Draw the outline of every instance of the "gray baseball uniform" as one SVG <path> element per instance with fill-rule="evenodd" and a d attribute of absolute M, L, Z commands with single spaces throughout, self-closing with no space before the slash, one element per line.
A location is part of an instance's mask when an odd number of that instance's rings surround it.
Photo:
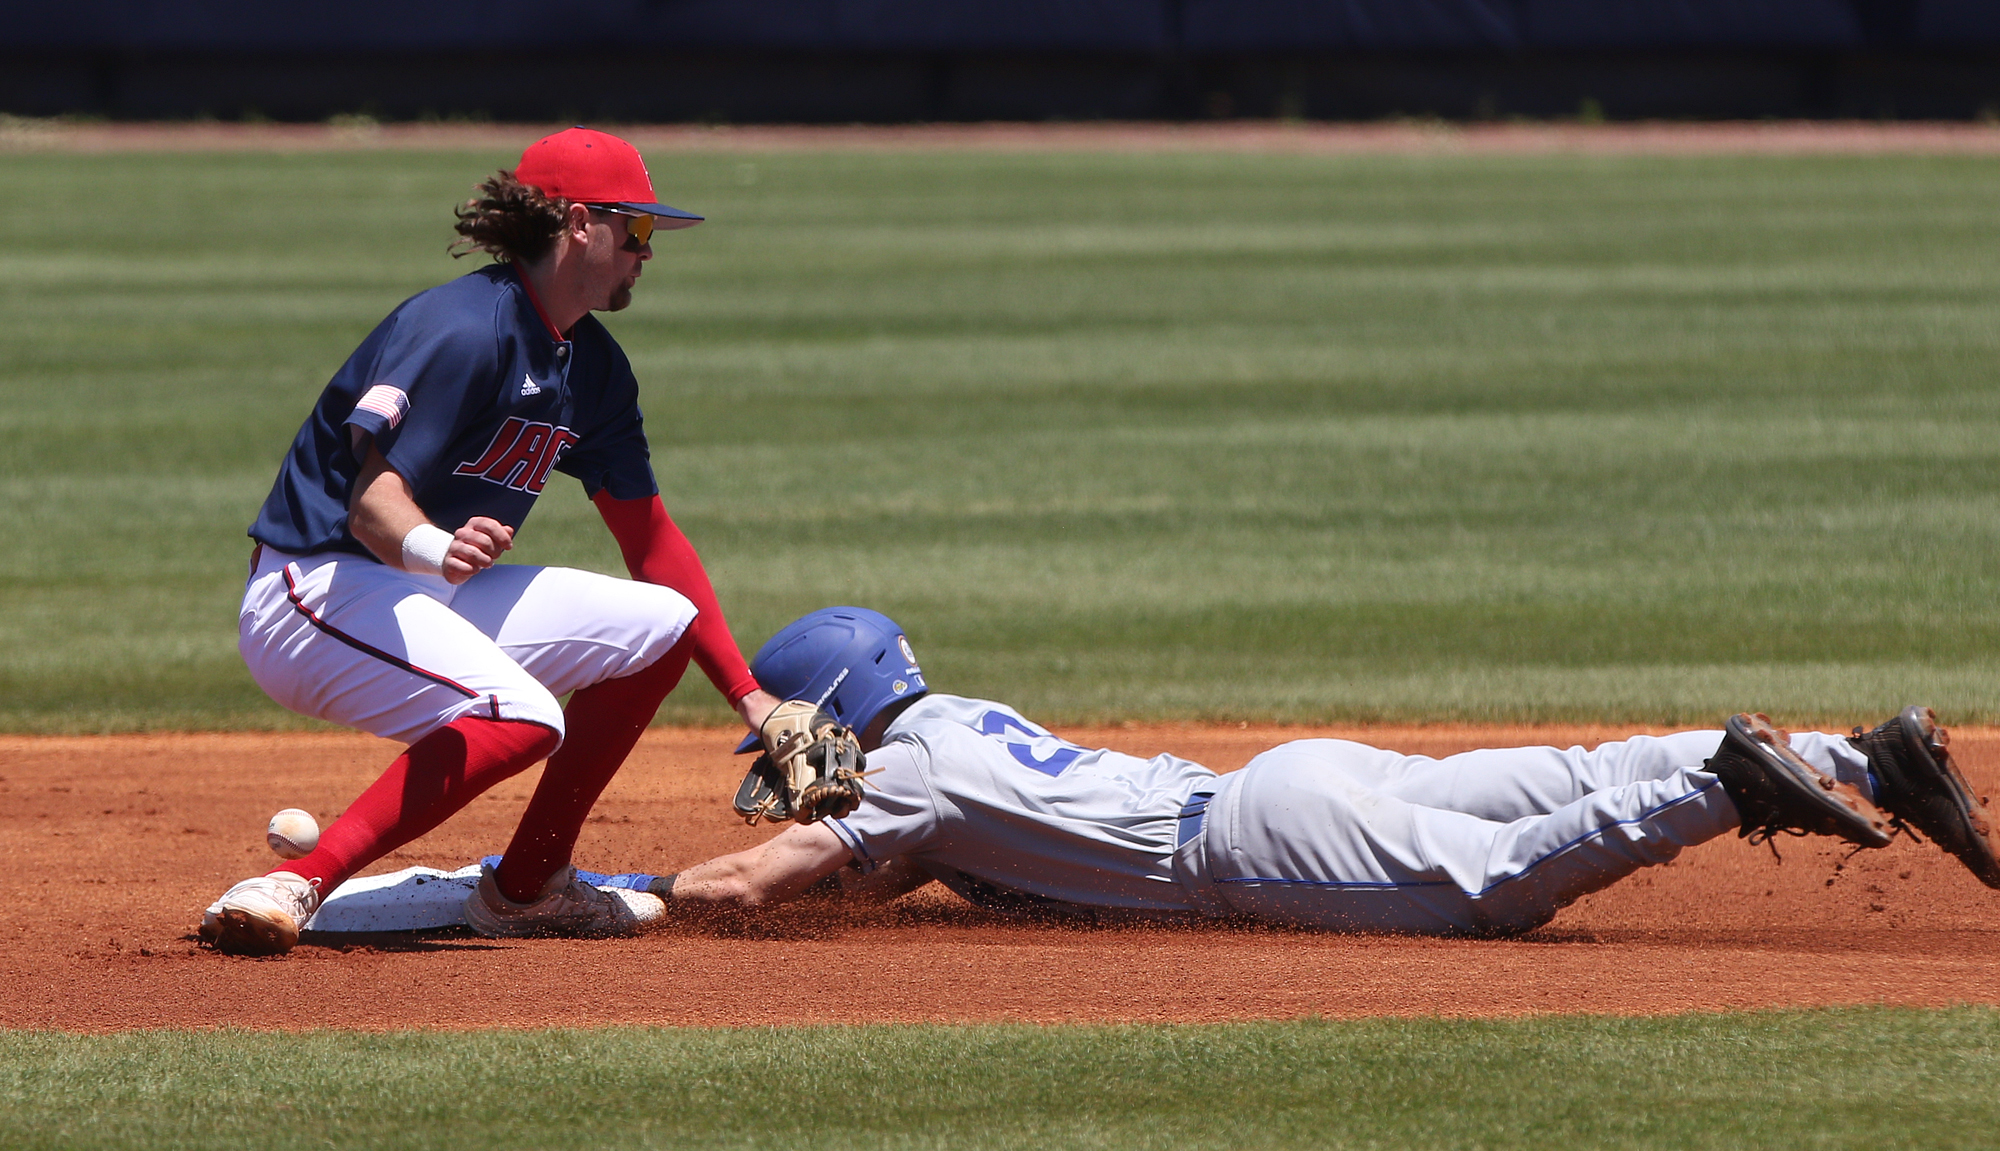
<path fill-rule="evenodd" d="M 1215 772 L 1169 754 L 1147 759 L 1069 744 L 1002 704 L 933 693 L 916 702 L 889 727 L 882 747 L 868 755 L 869 786 L 857 811 L 830 823 L 865 870 L 896 856 L 907 857 L 974 901 L 989 904 L 1056 903 L 1170 912 L 1195 910 L 1197 906 L 1171 870 L 1179 813 L 1191 791 L 1215 785 Z"/>
<path fill-rule="evenodd" d="M 1432 760 L 1339 740 L 1303 740 L 1273 748 L 1226 777 L 1169 754 L 1146 759 L 1064 742 L 1001 703 L 934 694 L 913 703 L 888 729 L 882 747 L 869 755 L 870 787 L 856 812 L 828 823 L 864 870 L 902 856 L 976 903 L 1012 910 L 1110 908 L 1148 914 L 1241 915 L 1326 929 L 1434 933 L 1517 931 L 1539 926 L 1574 899 L 1739 825 L 1734 806 L 1701 762 L 1716 751 L 1722 732 L 1701 731 L 1604 743 L 1595 749 L 1539 747 L 1483 750 Z M 1792 746 L 1819 769 L 1871 793 L 1864 758 L 1838 736 L 1800 732 Z"/>

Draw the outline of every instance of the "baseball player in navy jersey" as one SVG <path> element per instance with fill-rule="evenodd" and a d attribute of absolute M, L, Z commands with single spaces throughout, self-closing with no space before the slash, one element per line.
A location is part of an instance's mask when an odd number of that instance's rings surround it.
<path fill-rule="evenodd" d="M 837 871 L 850 895 L 885 899 L 935 879 L 980 906 L 1030 912 L 1243 917 L 1331 930 L 1437 934 L 1503 934 L 1536 928 L 1577 898 L 1733 829 L 1760 839 L 1781 832 L 1828 834 L 1867 848 L 1886 845 L 1892 827 L 1919 829 L 1959 857 L 1988 885 L 2000 886 L 1990 833 L 1950 759 L 1946 734 L 1926 708 L 1911 708 L 1868 733 L 1787 735 L 1761 716 L 1736 715 L 1724 729 L 1610 741 L 1594 749 L 1539 747 L 1480 750 L 1433 760 L 1335 739 L 1293 741 L 1265 752 L 1227 776 L 1169 754 L 1146 759 L 1068 743 L 1003 703 L 931 693 L 902 629 L 875 611 L 838 607 L 813 613 L 782 629 L 751 661 L 758 681 L 786 696 L 813 700 L 860 733 L 870 772 L 862 802 L 849 816 L 790 827 L 761 846 L 700 864 L 652 885 L 675 914 L 755 907 L 794 898 Z"/>
<path fill-rule="evenodd" d="M 267 954 L 287 951 L 321 899 L 367 864 L 433 828 L 489 787 L 547 757 L 548 766 L 499 865 L 483 877 L 465 919 L 485 935 L 628 933 L 659 908 L 575 881 L 569 856 L 588 811 L 692 658 L 755 731 L 778 701 L 760 689 L 735 646 L 699 558 L 665 511 L 651 469 L 634 376 L 624 353 L 592 312 L 624 309 L 650 257 L 654 231 L 692 226 L 702 218 L 660 203 L 638 151 L 617 137 L 577 127 L 537 141 L 457 212 L 461 248 L 492 254 L 495 263 L 405 301 L 368 336 L 329 383 L 294 440 L 256 523 L 240 622 L 240 649 L 258 685 L 285 707 L 404 743 L 408 749 L 328 827 L 309 856 L 233 886 L 205 911 L 198 936 L 220 950 Z M 633 579 L 498 562 L 555 472 L 578 479 L 619 544 Z"/>

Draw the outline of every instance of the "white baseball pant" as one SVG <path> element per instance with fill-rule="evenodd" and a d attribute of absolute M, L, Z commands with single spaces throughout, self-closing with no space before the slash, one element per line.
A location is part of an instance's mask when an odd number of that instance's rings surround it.
<path fill-rule="evenodd" d="M 239 650 L 259 686 L 285 708 L 408 744 L 465 715 L 534 722 L 564 733 L 560 695 L 642 671 L 673 648 L 697 613 L 687 598 L 666 587 L 566 568 L 503 564 L 481 571 L 457 587 L 438 577 L 408 573 L 348 552 L 297 556 L 261 546 L 254 555 L 239 620 Z"/>
<path fill-rule="evenodd" d="M 1540 747 L 1479 750 L 1435 760 L 1338 740 L 1304 740 L 1282 745 L 1254 757 L 1242 771 L 1220 777 L 1200 828 L 1175 854 L 1175 871 L 1207 911 L 1338 930 L 1440 934 L 1518 932 L 1541 925 L 1577 898 L 1740 825 L 1739 815 L 1714 775 L 1700 767 L 1721 743 L 1721 731 L 1697 731 L 1603 743 L 1595 749 Z M 1870 793 L 1865 758 L 1838 736 L 1800 732 L 1791 742 L 1808 763 Z"/>

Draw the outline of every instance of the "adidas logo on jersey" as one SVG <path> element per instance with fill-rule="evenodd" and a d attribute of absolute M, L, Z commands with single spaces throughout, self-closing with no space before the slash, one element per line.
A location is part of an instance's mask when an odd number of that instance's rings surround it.
<path fill-rule="evenodd" d="M 533 380 L 531 376 L 524 375 L 524 379 L 520 393 L 522 397 L 537 395 L 542 391 L 538 384 Z"/>

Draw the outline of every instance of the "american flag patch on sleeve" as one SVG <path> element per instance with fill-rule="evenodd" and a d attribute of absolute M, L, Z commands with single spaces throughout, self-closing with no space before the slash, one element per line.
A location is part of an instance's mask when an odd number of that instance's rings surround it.
<path fill-rule="evenodd" d="M 373 413 L 386 419 L 388 428 L 396 427 L 409 409 L 409 399 L 405 392 L 389 384 L 375 384 L 358 401 L 355 410 Z"/>

